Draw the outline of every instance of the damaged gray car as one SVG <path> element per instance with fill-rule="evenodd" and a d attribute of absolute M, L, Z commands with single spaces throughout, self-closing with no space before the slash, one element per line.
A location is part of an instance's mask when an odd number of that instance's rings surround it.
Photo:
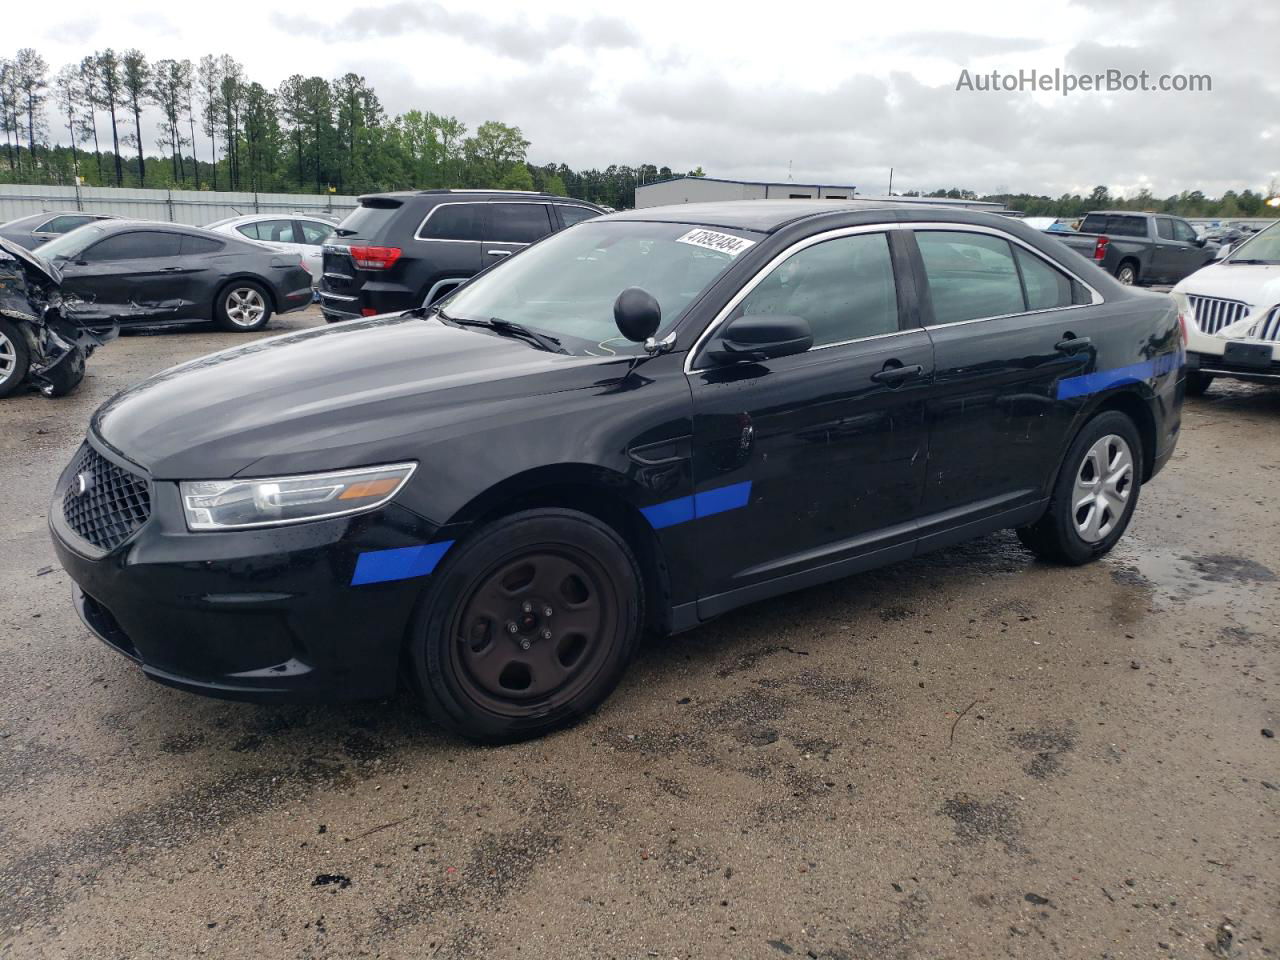
<path fill-rule="evenodd" d="M 83 380 L 87 359 L 94 349 L 117 336 L 117 327 L 89 329 L 76 318 L 74 305 L 63 301 L 62 278 L 58 269 L 10 241 L 0 238 L 0 398 L 8 396 L 26 385 L 34 386 L 47 396 L 59 396 L 71 392 Z"/>

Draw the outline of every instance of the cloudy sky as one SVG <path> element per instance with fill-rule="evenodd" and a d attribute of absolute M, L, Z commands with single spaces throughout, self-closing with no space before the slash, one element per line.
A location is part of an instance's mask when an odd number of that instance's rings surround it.
<path fill-rule="evenodd" d="M 896 190 L 950 187 L 1042 193 L 1087 192 L 1099 183 L 1127 193 L 1145 186 L 1160 196 L 1184 190 L 1264 189 L 1280 176 L 1280 5 L 1268 0 L 1081 0 L 852 4 L 799 0 L 769 5 L 651 1 L 635 6 L 544 0 L 537 4 L 427 0 L 179 3 L 129 0 L 110 6 L 97 0 L 62 0 L 49 6 L 14 3 L 5 19 L 10 46 L 35 45 L 55 68 L 96 48 L 137 46 L 154 59 L 229 52 L 268 88 L 294 72 L 335 77 L 351 70 L 367 76 L 391 114 L 416 107 L 456 115 L 472 128 L 490 118 L 518 125 L 532 143 L 529 160 L 583 167 L 650 162 L 682 170 L 701 165 L 709 175 L 856 184 L 864 193 L 884 193 L 892 165 Z M 1212 92 L 1053 93 L 956 91 L 959 74 L 1032 70 L 1211 75 Z"/>

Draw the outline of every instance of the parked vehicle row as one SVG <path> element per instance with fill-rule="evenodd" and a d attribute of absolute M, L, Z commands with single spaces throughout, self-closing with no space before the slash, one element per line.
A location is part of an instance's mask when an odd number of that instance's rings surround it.
<path fill-rule="evenodd" d="M 1198 235 L 1189 222 L 1177 217 L 1120 211 L 1099 211 L 1087 214 L 1078 232 L 1053 232 L 1055 236 L 1064 244 L 1110 273 L 1123 284 L 1177 283 L 1214 259 L 1218 249 Z"/>
<path fill-rule="evenodd" d="M 300 256 L 311 275 L 313 286 L 318 285 L 323 271 L 323 244 L 335 233 L 336 223 L 317 217 L 300 215 L 284 216 L 269 214 L 255 214 L 223 219 L 206 225 L 207 229 L 269 244 L 276 248 L 292 252 Z"/>
<path fill-rule="evenodd" d="M 323 278 L 319 290 L 324 317 L 331 322 L 427 305 L 444 296 L 478 272 L 547 235 L 603 213 L 603 208 L 583 201 L 534 192 L 508 191 L 427 190 L 361 196 L 357 209 L 346 217 L 324 248 Z"/>
<path fill-rule="evenodd" d="M 112 215 L 87 213 L 79 211 L 55 211 L 35 214 L 9 221 L 0 226 L 0 237 L 26 249 L 32 250 L 85 224 L 116 218 Z"/>
<path fill-rule="evenodd" d="M 88 628 L 160 682 L 216 696 L 278 700 L 383 697 L 410 683 L 439 722 L 478 740 L 531 738 L 572 722 L 601 702 L 621 678 L 643 631 L 684 631 L 737 607 L 1011 526 L 1038 555 L 1074 565 L 1105 555 L 1125 532 L 1143 487 L 1168 462 L 1179 436 L 1184 342 L 1173 298 L 1123 286 L 1049 237 L 1012 221 L 973 211 L 890 204 L 789 200 L 681 205 L 596 217 L 558 231 L 552 218 L 592 212 L 580 205 L 522 197 L 519 223 L 538 219 L 544 238 L 492 237 L 493 249 L 530 243 L 428 307 L 424 287 L 401 283 L 417 309 L 295 333 L 195 360 L 123 391 L 96 411 L 83 445 L 58 482 L 49 515 L 55 547 Z M 332 258 L 391 259 L 383 242 L 399 237 L 397 261 L 446 222 L 484 234 L 510 197 L 410 194 L 372 200 L 343 224 Z M 490 241 L 470 247 L 478 271 Z"/>
<path fill-rule="evenodd" d="M 1185 299 L 1190 317 L 1188 352 L 1188 393 L 1202 395 L 1217 376 L 1252 382 L 1280 383 L 1280 222 L 1252 235 L 1224 258 L 1186 278 L 1174 287 L 1174 295 Z"/>

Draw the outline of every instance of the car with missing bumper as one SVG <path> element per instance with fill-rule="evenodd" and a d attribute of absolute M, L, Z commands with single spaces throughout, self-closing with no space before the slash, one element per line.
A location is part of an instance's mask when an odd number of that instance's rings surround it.
<path fill-rule="evenodd" d="M 1124 287 L 1044 234 L 982 212 L 887 204 L 763 200 L 647 209 L 595 218 L 545 238 L 464 285 L 434 307 L 302 331 L 194 360 L 121 392 L 94 414 L 84 444 L 57 483 L 49 515 L 54 543 L 86 625 L 158 682 L 222 697 L 292 700 L 383 697 L 408 684 L 440 723 L 482 742 L 532 737 L 570 723 L 599 704 L 618 682 L 642 634 L 684 632 L 737 607 L 1010 527 L 1036 555 L 1074 565 L 1105 555 L 1125 531 L 1144 485 L 1168 462 L 1178 437 L 1183 386 L 1183 323 L 1170 297 Z"/>
<path fill-rule="evenodd" d="M 1189 321 L 1187 392 L 1202 396 L 1217 377 L 1280 385 L 1280 222 L 1252 236 L 1218 262 L 1195 273 L 1172 288 L 1174 295 L 1182 302 Z"/>
<path fill-rule="evenodd" d="M 62 276 L 58 270 L 21 246 L 0 237 L 0 398 L 10 396 L 25 386 L 34 386 L 47 396 L 59 396 L 70 392 L 83 380 L 87 360 L 94 350 L 116 336 L 116 328 L 90 330 L 77 319 L 74 305 L 66 302 L 62 295 Z"/>

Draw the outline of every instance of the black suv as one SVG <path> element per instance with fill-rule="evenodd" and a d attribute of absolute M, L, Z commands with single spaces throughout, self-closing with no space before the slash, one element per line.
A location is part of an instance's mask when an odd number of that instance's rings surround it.
<path fill-rule="evenodd" d="M 319 290 L 324 318 L 333 322 L 430 305 L 483 269 L 547 235 L 606 212 L 594 204 L 548 194 L 521 191 L 427 190 L 360 196 L 358 208 L 346 217 L 324 249 L 324 271 Z"/>

